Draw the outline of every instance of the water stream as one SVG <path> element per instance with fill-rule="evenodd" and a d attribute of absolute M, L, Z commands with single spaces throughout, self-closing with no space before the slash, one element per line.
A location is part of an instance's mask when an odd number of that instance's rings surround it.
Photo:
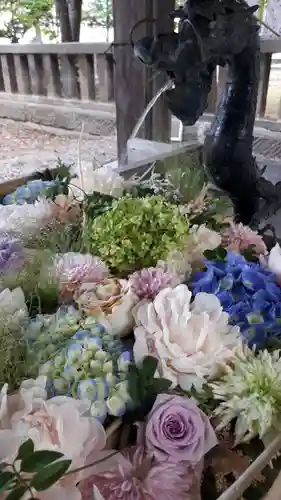
<path fill-rule="evenodd" d="M 128 142 L 133 139 L 135 139 L 141 128 L 148 114 L 161 96 L 165 91 L 172 89 L 174 84 L 172 80 L 170 80 L 164 84 L 155 95 L 148 104 L 147 106 L 139 118 L 128 140 Z M 120 161 L 120 166 L 124 166 L 128 164 L 128 149 L 127 147 Z"/>

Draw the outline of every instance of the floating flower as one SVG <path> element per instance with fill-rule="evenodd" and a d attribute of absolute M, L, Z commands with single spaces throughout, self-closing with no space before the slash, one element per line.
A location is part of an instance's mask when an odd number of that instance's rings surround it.
<path fill-rule="evenodd" d="M 102 281 L 108 274 L 108 270 L 105 264 L 100 259 L 89 254 L 83 254 L 71 252 L 58 256 L 58 257 L 55 263 L 55 273 L 58 279 L 61 296 L 61 298 L 65 300 L 73 298 L 74 293 L 78 291 L 80 287 L 84 283 L 96 283 Z"/>
<path fill-rule="evenodd" d="M 158 368 L 161 376 L 172 381 L 175 386 L 179 384 L 183 389 L 188 390 L 192 384 L 199 385 L 203 383 L 205 377 L 211 377 L 215 375 L 221 361 L 231 358 L 233 349 L 237 344 L 239 337 L 239 328 L 228 326 L 228 314 L 224 313 L 220 303 L 215 295 L 203 293 L 198 295 L 191 304 L 192 295 L 186 285 L 180 285 L 173 289 L 169 288 L 161 291 L 152 303 L 146 303 L 137 308 L 135 314 L 137 326 L 134 331 L 135 336 L 134 355 L 136 363 L 141 362 L 143 358 L 149 354 L 155 356 L 159 361 Z"/>
<path fill-rule="evenodd" d="M 267 339 L 281 334 L 281 289 L 277 286 L 275 276 L 261 265 L 255 263 L 247 262 L 244 257 L 229 251 L 225 261 L 205 261 L 206 270 L 195 274 L 193 278 L 192 286 L 195 295 L 200 292 L 214 293 L 219 299 L 225 311 L 229 314 L 231 323 L 239 326 L 244 337 L 250 346 L 255 345 L 262 347 Z"/>
<path fill-rule="evenodd" d="M 153 454 L 156 460 L 160 462 L 170 461 L 177 463 L 185 462 L 194 465 L 199 464 L 203 459 L 205 454 L 217 444 L 217 439 L 208 417 L 199 409 L 195 400 L 180 396 L 175 395 L 159 394 L 147 419 L 144 432 L 144 444 L 146 449 Z"/>
<path fill-rule="evenodd" d="M 221 402 L 214 412 L 220 421 L 218 428 L 222 428 L 236 418 L 235 431 L 236 444 L 244 441 L 248 441 L 258 435 L 261 438 L 266 438 L 267 433 L 275 432 L 276 435 L 281 430 L 281 364 L 280 351 L 275 351 L 271 354 L 266 350 L 256 353 L 246 347 L 242 351 L 238 350 L 232 364 L 228 366 L 225 375 L 217 381 L 210 384 L 213 391 L 213 397 Z"/>
<path fill-rule="evenodd" d="M 231 222 L 228 228 L 225 229 L 222 234 L 222 243 L 224 247 L 228 249 L 238 253 L 242 253 L 248 249 L 252 249 L 255 253 L 258 256 L 267 252 L 267 249 L 262 237 L 258 233 L 247 226 L 245 226 L 241 223 L 237 224 Z"/>
<path fill-rule="evenodd" d="M 81 286 L 79 291 L 76 295 L 76 301 L 79 306 L 87 315 L 96 317 L 100 322 L 104 323 L 107 328 L 111 330 L 113 334 L 119 335 L 122 337 L 128 335 L 131 331 L 134 325 L 134 319 L 132 310 L 138 301 L 138 297 L 128 286 L 127 280 L 112 278 L 108 278 L 99 283 L 86 284 Z"/>
<path fill-rule="evenodd" d="M 95 418 L 84 416 L 89 409 L 89 405 L 68 397 L 59 397 L 46 400 L 46 393 L 43 388 L 46 381 L 43 377 L 35 381 L 29 381 L 21 387 L 17 394 L 5 397 L 2 403 L 1 414 L 2 415 L 0 433 L 0 460 L 11 464 L 16 455 L 19 445 L 30 438 L 34 441 L 35 450 L 54 450 L 60 452 L 72 461 L 70 470 L 85 466 L 93 453 L 97 454 L 105 447 L 106 439 L 106 434 L 102 425 Z M 76 499 L 78 494 L 75 485 L 83 476 L 78 474 L 74 474 L 63 479 L 53 487 L 67 490 L 70 499 Z M 54 493 L 52 498 L 61 498 L 54 495 L 58 490 L 50 488 L 48 494 Z"/>
<path fill-rule="evenodd" d="M 210 229 L 205 225 L 203 224 L 199 226 L 197 225 L 192 226 L 188 235 L 186 236 L 181 250 L 175 249 L 169 253 L 166 259 L 166 269 L 183 281 L 191 274 L 192 269 L 201 268 L 204 260 L 204 252 L 207 250 L 213 250 L 221 244 L 221 236 L 216 232 Z"/>
<path fill-rule="evenodd" d="M 81 491 L 83 500 L 91 500 L 97 497 L 93 496 L 93 491 L 103 500 L 154 500 L 158 499 L 165 500 L 190 500 L 195 497 L 191 493 L 191 488 L 198 491 L 200 487 L 200 473 L 196 470 L 188 469 L 186 464 L 174 464 L 168 461 L 159 464 L 154 460 L 153 456 L 149 454 L 145 454 L 143 447 L 133 447 L 125 450 L 117 456 L 115 463 L 109 463 L 108 468 L 105 469 L 106 463 L 103 464 L 104 471 L 96 474 L 79 484 L 79 490 Z"/>
<path fill-rule="evenodd" d="M 25 259 L 24 254 L 24 250 L 21 241 L 17 238 L 16 238 L 7 234 L 0 236 L 0 273 L 6 274 L 8 272 L 12 272 L 16 273 L 20 271 L 24 264 Z"/>
<path fill-rule="evenodd" d="M 174 280 L 174 276 L 170 273 L 160 268 L 146 268 L 136 272 L 129 276 L 129 280 L 128 284 L 130 289 L 141 299 L 145 298 L 148 299 L 154 299 L 159 292 L 163 289 L 170 285 Z"/>

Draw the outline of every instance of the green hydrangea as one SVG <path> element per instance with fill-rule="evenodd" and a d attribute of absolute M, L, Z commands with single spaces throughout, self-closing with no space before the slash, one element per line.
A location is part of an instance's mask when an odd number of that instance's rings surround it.
<path fill-rule="evenodd" d="M 123 197 L 113 203 L 112 209 L 102 214 L 89 222 L 88 233 L 89 252 L 100 256 L 114 272 L 124 273 L 141 268 L 153 266 L 160 260 L 164 260 L 170 250 L 181 247 L 188 230 L 188 224 L 186 218 L 180 214 L 177 206 L 168 202 L 161 196 L 152 196 L 143 198 Z"/>

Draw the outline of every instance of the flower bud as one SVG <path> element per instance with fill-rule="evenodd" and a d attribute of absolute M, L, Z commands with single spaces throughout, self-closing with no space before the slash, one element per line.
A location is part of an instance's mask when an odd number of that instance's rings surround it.
<path fill-rule="evenodd" d="M 107 383 L 105 378 L 103 378 L 99 377 L 95 379 L 97 390 L 98 397 L 97 399 L 101 401 L 105 400 L 108 396 L 109 392 L 109 387 Z"/>
<path fill-rule="evenodd" d="M 85 341 L 89 336 L 89 331 L 87 330 L 78 330 L 72 337 L 73 339 L 82 342 L 80 341 Z"/>
<path fill-rule="evenodd" d="M 53 384 L 55 391 L 56 391 L 61 394 L 63 394 L 67 393 L 69 389 L 69 385 L 68 381 L 61 377 L 59 378 L 54 379 Z"/>
<path fill-rule="evenodd" d="M 108 384 L 109 388 L 111 388 L 115 387 L 116 381 L 117 381 L 117 377 L 111 373 L 107 373 L 105 377 L 106 383 Z"/>
<path fill-rule="evenodd" d="M 105 362 L 102 367 L 104 373 L 112 373 L 113 371 L 113 364 L 112 360 Z"/>
<path fill-rule="evenodd" d="M 101 349 L 102 349 L 102 340 L 98 337 L 94 337 L 87 339 L 85 342 L 85 348 L 89 349 L 93 352 L 95 352 Z"/>
<path fill-rule="evenodd" d="M 56 356 L 54 360 L 54 367 L 56 368 L 60 368 L 64 366 L 65 362 L 65 357 L 61 354 L 60 354 Z"/>
<path fill-rule="evenodd" d="M 128 382 L 126 379 L 125 381 L 119 382 L 115 387 L 117 395 L 125 402 L 129 401 L 130 399 L 130 397 L 128 389 Z"/>
<path fill-rule="evenodd" d="M 117 417 L 124 415 L 126 408 L 123 400 L 118 394 L 114 394 L 109 398 L 107 399 L 106 404 L 109 415 L 111 415 Z"/>
<path fill-rule="evenodd" d="M 82 400 L 85 399 L 94 402 L 97 398 L 98 393 L 97 390 L 97 385 L 95 380 L 93 379 L 87 379 L 85 380 L 81 380 L 78 385 L 77 390 L 77 394 L 78 398 Z"/>
<path fill-rule="evenodd" d="M 98 360 L 105 362 L 108 358 L 109 357 L 107 352 L 106 352 L 102 350 L 98 351 L 97 351 L 95 355 L 95 359 Z"/>
<path fill-rule="evenodd" d="M 79 360 L 81 358 L 82 354 L 83 351 L 81 346 L 78 344 L 72 344 L 68 347 L 66 356 L 67 358 L 67 362 L 70 364 L 72 364 Z"/>
<path fill-rule="evenodd" d="M 131 362 L 131 356 L 129 351 L 126 351 L 122 353 L 118 359 L 118 367 L 119 371 L 127 371 L 129 366 Z"/>
<path fill-rule="evenodd" d="M 41 365 L 41 366 L 39 370 L 40 375 L 50 375 L 52 373 L 53 369 L 53 362 L 50 360 Z"/>
<path fill-rule="evenodd" d="M 91 406 L 90 412 L 92 416 L 92 417 L 96 418 L 102 423 L 104 423 L 105 420 L 107 415 L 107 408 L 105 403 L 101 401 L 95 401 Z"/>
<path fill-rule="evenodd" d="M 92 360 L 91 362 L 90 360 L 90 367 L 91 371 L 100 373 L 102 368 L 102 363 L 100 361 L 96 360 Z"/>
<path fill-rule="evenodd" d="M 75 380 L 77 380 L 79 374 L 77 370 L 74 366 L 70 365 L 66 365 L 62 374 L 62 375 L 64 379 L 70 382 L 72 382 Z"/>

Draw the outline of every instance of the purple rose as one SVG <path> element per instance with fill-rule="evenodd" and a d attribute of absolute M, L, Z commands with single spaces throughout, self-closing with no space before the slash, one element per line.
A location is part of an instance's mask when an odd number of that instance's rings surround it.
<path fill-rule="evenodd" d="M 153 452 L 155 457 L 158 461 L 169 460 L 176 462 L 184 461 L 194 464 L 198 464 L 209 450 L 217 444 L 217 439 L 214 431 L 208 418 L 199 408 L 195 400 L 175 395 L 160 394 L 157 398 L 153 407 L 148 417 L 144 438 L 147 451 Z"/>

